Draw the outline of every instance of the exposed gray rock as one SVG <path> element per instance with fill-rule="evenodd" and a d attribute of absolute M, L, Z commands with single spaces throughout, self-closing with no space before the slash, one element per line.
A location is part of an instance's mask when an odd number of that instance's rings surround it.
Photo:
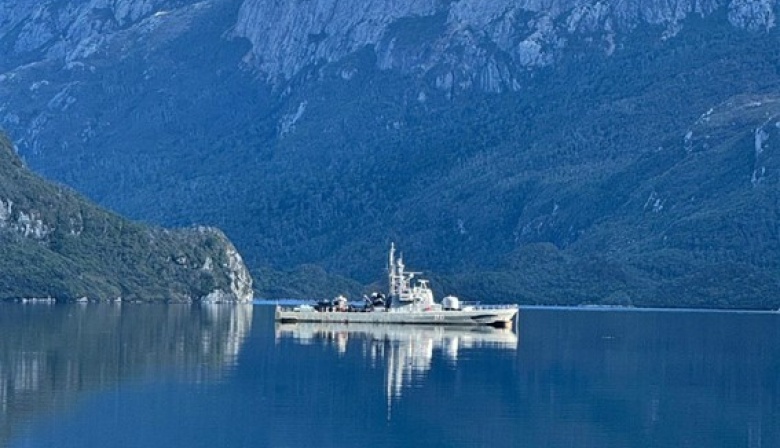
<path fill-rule="evenodd" d="M 774 27 L 776 0 L 642 0 L 542 0 L 475 2 L 466 0 L 447 2 L 429 0 L 412 2 L 404 1 L 313 0 L 302 2 L 278 2 L 267 0 L 245 0 L 240 11 L 233 35 L 248 38 L 253 46 L 246 60 L 272 82 L 291 78 L 308 65 L 334 62 L 364 47 L 376 47 L 379 68 L 398 69 L 406 73 L 435 70 L 447 72 L 436 84 L 441 88 L 477 86 L 491 92 L 514 88 L 517 71 L 551 65 L 565 47 L 568 39 L 580 35 L 597 35 L 596 43 L 609 55 L 614 50 L 614 33 L 630 31 L 641 24 L 660 25 L 659 40 L 673 37 L 683 28 L 682 22 L 691 15 L 703 17 L 727 6 L 729 20 L 734 26 L 752 31 L 764 30 Z M 417 46 L 410 48 L 399 45 L 399 30 L 394 26 L 400 20 L 413 20 L 439 16 L 447 17 L 433 41 L 420 42 L 426 51 Z M 460 78 L 452 83 L 445 80 L 447 76 Z M 497 48 L 504 54 L 496 55 L 490 48 Z"/>
<path fill-rule="evenodd" d="M 392 23 L 401 18 L 432 15 L 437 12 L 438 0 L 319 0 L 303 2 L 277 2 L 261 0 L 247 0 L 242 5 L 235 29 L 235 35 L 248 38 L 252 43 L 252 63 L 271 79 L 290 78 L 306 65 L 319 62 L 333 62 L 367 45 L 376 45 Z"/>
<path fill-rule="evenodd" d="M 777 6 L 776 2 L 769 0 L 733 0 L 729 6 L 729 11 L 728 16 L 730 23 L 737 27 L 753 31 L 773 28 L 775 25 L 775 14 L 774 10 Z"/>
<path fill-rule="evenodd" d="M 63 60 L 70 62 L 92 56 L 119 32 L 128 28 L 141 25 L 145 20 L 162 18 L 167 12 L 185 7 L 187 3 L 198 4 L 194 1 L 158 0 L 90 0 L 85 2 L 70 0 L 64 1 L 50 0 L 42 2 L 31 0 L 22 0 L 9 5 L 0 3 L 0 39 L 13 38 L 13 54 L 5 56 L 6 61 L 0 61 L 0 69 L 10 61 L 31 59 L 38 62 L 42 56 L 45 59 Z"/>
<path fill-rule="evenodd" d="M 233 302 L 248 303 L 252 301 L 254 296 L 252 277 L 240 254 L 233 245 L 221 231 L 215 228 L 205 227 L 201 226 L 196 229 L 199 233 L 217 235 L 223 242 L 226 262 L 222 267 L 230 279 L 229 290 L 216 289 L 201 299 L 209 301 L 228 301 Z M 209 266 L 211 263 L 211 257 L 207 259 Z M 202 269 L 206 270 L 204 265 Z"/>
<path fill-rule="evenodd" d="M 515 88 L 519 71 L 552 65 L 572 37 L 587 35 L 608 54 L 615 50 L 615 33 L 630 31 L 641 24 L 660 25 L 659 39 L 673 37 L 682 29 L 684 20 L 690 16 L 706 16 L 727 7 L 729 21 L 733 26 L 756 32 L 774 27 L 777 0 L 497 0 L 489 2 L 425 0 L 315 0 L 288 2 L 265 0 L 243 0 L 240 5 L 230 36 L 248 39 L 253 46 L 244 61 L 273 83 L 291 79 L 307 66 L 335 62 L 363 48 L 375 48 L 379 68 L 400 70 L 405 73 L 451 73 L 453 84 L 438 82 L 444 89 L 478 87 L 492 92 Z M 11 40 L 13 53 L 0 60 L 0 73 L 40 59 L 64 61 L 69 68 L 104 51 L 120 51 L 127 46 L 121 42 L 162 29 L 174 34 L 186 27 L 183 11 L 214 4 L 226 4 L 240 0 L 132 0 L 46 1 L 23 0 L 0 6 L 0 40 Z M 416 36 L 400 23 L 435 18 L 419 26 L 425 36 Z"/>
<path fill-rule="evenodd" d="M 41 241 L 51 234 L 54 229 L 51 225 L 47 224 L 36 211 L 24 210 L 15 210 L 13 201 L 9 198 L 7 201 L 0 198 L 0 230 L 5 229 L 9 230 L 17 236 Z"/>

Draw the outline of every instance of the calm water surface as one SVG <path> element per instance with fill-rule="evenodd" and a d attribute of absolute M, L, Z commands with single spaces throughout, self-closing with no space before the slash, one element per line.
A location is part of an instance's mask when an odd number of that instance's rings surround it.
<path fill-rule="evenodd" d="M 739 313 L 522 310 L 517 332 L 456 330 L 432 327 L 275 325 L 270 306 L 69 305 L 28 305 L 0 304 L 0 446 L 15 447 L 417 447 L 780 447 L 780 315 Z"/>

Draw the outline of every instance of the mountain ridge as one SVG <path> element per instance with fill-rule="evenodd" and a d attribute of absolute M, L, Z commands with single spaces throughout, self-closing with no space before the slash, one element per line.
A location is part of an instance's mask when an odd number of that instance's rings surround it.
<path fill-rule="evenodd" d="M 336 62 L 366 45 L 375 47 L 378 67 L 423 75 L 433 72 L 436 86 L 440 89 L 477 87 L 490 92 L 521 89 L 522 85 L 521 70 L 549 66 L 559 59 L 569 40 L 577 36 L 589 36 L 591 45 L 609 55 L 615 50 L 619 33 L 628 33 L 642 25 L 660 26 L 657 38 L 667 40 L 680 32 L 689 16 L 704 18 L 726 8 L 728 22 L 734 27 L 755 32 L 774 28 L 777 4 L 774 0 L 751 1 L 694 0 L 664 1 L 569 1 L 550 2 L 531 0 L 520 2 L 502 0 L 476 6 L 468 1 L 367 2 L 344 0 L 319 0 L 302 3 L 276 3 L 263 0 L 248 0 L 241 5 L 234 35 L 247 38 L 252 44 L 251 64 L 271 79 L 290 79 L 307 65 Z M 394 23 L 402 19 L 430 27 L 422 47 L 397 45 L 408 34 L 404 27 L 393 27 Z"/>
<path fill-rule="evenodd" d="M 308 293 L 328 290 L 327 279 L 309 265 L 368 284 L 383 276 L 384 252 L 391 239 L 406 249 L 411 265 L 432 270 L 438 288 L 482 300 L 578 304 L 616 301 L 640 305 L 778 308 L 769 291 L 779 286 L 774 258 L 778 252 L 774 107 L 780 75 L 776 1 L 555 1 L 495 2 L 477 7 L 469 2 L 316 0 L 280 4 L 258 0 L 158 1 L 117 8 L 97 0 L 67 9 L 72 2 L 53 0 L 38 8 L 50 18 L 37 22 L 18 12 L 11 28 L 56 29 L 73 40 L 50 40 L 14 54 L 15 34 L 0 26 L 0 46 L 6 54 L 0 76 L 0 119 L 15 136 L 21 154 L 34 169 L 136 219 L 178 227 L 202 222 L 224 228 L 258 274 L 280 269 L 300 278 Z M 56 5 L 72 12 L 79 25 L 49 25 Z M 295 292 L 294 281 L 282 278 L 276 288 L 261 280 L 261 291 Z"/>

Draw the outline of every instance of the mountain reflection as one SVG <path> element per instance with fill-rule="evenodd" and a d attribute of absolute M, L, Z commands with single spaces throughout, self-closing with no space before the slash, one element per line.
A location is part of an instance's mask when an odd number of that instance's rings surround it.
<path fill-rule="evenodd" d="M 524 437 L 536 446 L 566 446 L 573 433 L 580 447 L 620 446 L 619 441 L 632 440 L 621 446 L 670 447 L 777 447 L 780 435 L 777 417 L 780 413 L 780 328 L 777 315 L 768 313 L 631 311 L 527 310 L 522 321 L 523 347 L 517 357 L 518 377 L 522 379 L 514 388 L 519 402 L 532 404 L 534 411 L 522 426 Z M 550 421 L 555 421 L 556 431 L 548 431 Z"/>
<path fill-rule="evenodd" d="M 472 327 L 393 325 L 304 323 L 276 325 L 276 341 L 288 338 L 302 345 L 320 344 L 331 347 L 340 355 L 344 355 L 349 346 L 353 346 L 374 366 L 381 362 L 385 363 L 386 372 L 385 381 L 385 394 L 390 407 L 393 399 L 401 398 L 402 391 L 424 377 L 431 368 L 435 352 L 439 352 L 441 357 L 452 364 L 456 364 L 461 350 L 490 348 L 490 349 L 516 350 L 518 345 L 517 335 L 511 329 L 498 329 L 490 327 Z"/>
<path fill-rule="evenodd" d="M 0 447 L 7 443 L 15 427 L 43 413 L 62 409 L 71 405 L 85 392 L 111 387 L 124 380 L 134 378 L 172 376 L 184 381 L 203 382 L 218 381 L 226 370 L 235 364 L 243 342 L 252 328 L 252 305 L 144 305 L 110 304 L 34 305 L 0 304 Z"/>

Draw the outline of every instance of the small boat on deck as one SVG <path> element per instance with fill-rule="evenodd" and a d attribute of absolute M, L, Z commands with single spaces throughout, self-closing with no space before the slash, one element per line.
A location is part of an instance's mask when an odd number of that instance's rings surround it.
<path fill-rule="evenodd" d="M 420 279 L 414 280 L 417 272 L 407 272 L 402 257 L 395 258 L 395 247 L 392 243 L 388 259 L 388 272 L 389 290 L 387 296 L 376 292 L 360 307 L 351 307 L 345 297 L 340 296 L 329 302 L 321 302 L 315 305 L 301 305 L 293 307 L 276 306 L 275 320 L 282 323 L 312 322 L 337 323 L 396 324 L 454 325 L 464 326 L 477 325 L 486 325 L 496 327 L 510 327 L 518 314 L 518 306 L 514 304 L 506 305 L 483 305 L 462 303 L 457 297 L 451 296 L 444 297 L 441 303 L 437 303 L 427 280 Z"/>

